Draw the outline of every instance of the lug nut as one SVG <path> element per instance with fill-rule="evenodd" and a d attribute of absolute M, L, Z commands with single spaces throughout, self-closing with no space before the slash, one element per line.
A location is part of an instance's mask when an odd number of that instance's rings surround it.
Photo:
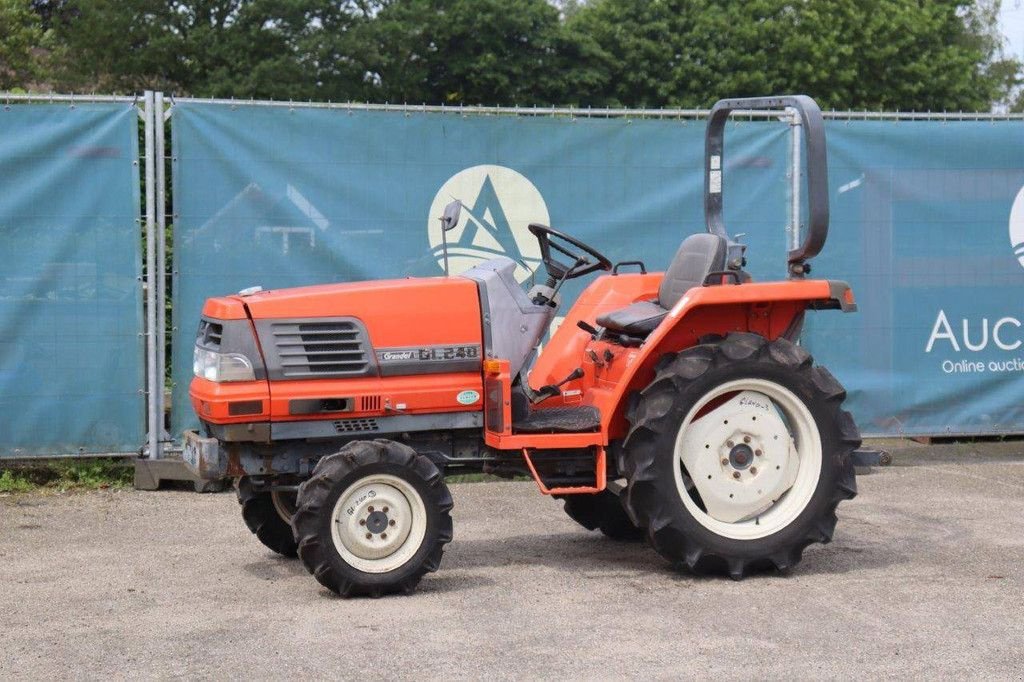
<path fill-rule="evenodd" d="M 367 538 L 365 539 L 371 539 L 372 537 L 372 533 L 367 532 L 365 537 Z"/>
<path fill-rule="evenodd" d="M 388 513 L 389 509 L 386 505 L 382 510 L 383 513 Z"/>
<path fill-rule="evenodd" d="M 365 519 L 360 519 L 359 521 L 359 525 L 365 525 L 366 522 Z"/>
<path fill-rule="evenodd" d="M 756 475 L 757 473 L 757 468 L 752 466 L 750 469 L 751 476 L 752 475 Z"/>
<path fill-rule="evenodd" d="M 387 537 L 387 533 L 385 532 L 380 534 L 382 539 L 386 539 Z"/>
<path fill-rule="evenodd" d="M 726 447 L 732 448 L 734 445 L 733 441 L 732 440 L 728 440 L 727 442 L 726 440 Z"/>
<path fill-rule="evenodd" d="M 740 473 L 739 471 L 734 471 L 733 474 L 734 479 L 739 479 L 741 474 Z"/>
<path fill-rule="evenodd" d="M 389 526 L 393 526 L 392 527 L 396 525 L 396 521 L 394 520 L 390 520 L 389 522 Z"/>
<path fill-rule="evenodd" d="M 751 440 L 750 436 L 744 436 L 744 443 L 745 443 L 749 444 Z"/>
<path fill-rule="evenodd" d="M 729 465 L 730 461 L 728 458 L 722 458 L 721 462 L 723 466 L 725 466 Z"/>
<path fill-rule="evenodd" d="M 373 506 L 372 505 L 367 507 L 368 511 L 372 513 L 375 510 Z"/>
<path fill-rule="evenodd" d="M 760 456 L 762 455 L 762 451 L 759 449 L 758 449 L 754 451 L 755 456 Z"/>

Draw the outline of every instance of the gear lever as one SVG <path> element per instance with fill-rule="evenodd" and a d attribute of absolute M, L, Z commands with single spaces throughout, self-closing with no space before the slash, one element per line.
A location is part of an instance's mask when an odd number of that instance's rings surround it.
<path fill-rule="evenodd" d="M 535 404 L 539 403 L 549 398 L 561 394 L 560 387 L 569 382 L 584 376 L 584 372 L 582 367 L 577 367 L 573 372 L 557 383 L 543 386 L 530 397 L 531 402 Z"/>

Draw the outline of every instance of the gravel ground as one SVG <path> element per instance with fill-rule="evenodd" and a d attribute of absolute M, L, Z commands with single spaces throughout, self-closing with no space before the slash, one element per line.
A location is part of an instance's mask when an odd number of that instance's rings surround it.
<path fill-rule="evenodd" d="M 529 483 L 455 484 L 455 536 L 439 572 L 426 577 L 416 595 L 375 600 L 340 600 L 321 588 L 297 561 L 282 559 L 265 549 L 245 530 L 233 494 L 119 491 L 57 496 L 26 495 L 0 498 L 0 679 L 169 677 L 254 679 L 291 677 L 478 678 L 716 677 L 729 679 L 895 677 L 1021 679 L 1024 669 L 1019 643 L 1024 636 L 1024 443 L 996 456 L 920 450 L 859 479 L 860 497 L 842 506 L 835 542 L 807 550 L 803 563 L 790 576 L 760 575 L 741 582 L 677 575 L 646 545 L 619 544 L 580 529 Z"/>

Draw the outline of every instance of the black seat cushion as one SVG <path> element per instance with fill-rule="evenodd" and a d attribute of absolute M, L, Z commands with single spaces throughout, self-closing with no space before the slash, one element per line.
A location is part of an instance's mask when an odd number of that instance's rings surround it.
<path fill-rule="evenodd" d="M 727 240 L 717 235 L 704 233 L 692 235 L 684 239 L 664 275 L 656 301 L 637 301 L 623 308 L 604 313 L 595 320 L 598 324 L 614 332 L 642 337 L 646 336 L 658 326 L 667 313 L 689 289 L 701 286 L 709 273 L 724 270 L 727 250 Z"/>
<path fill-rule="evenodd" d="M 601 315 L 596 320 L 597 324 L 613 331 L 636 336 L 645 336 L 655 329 L 666 315 L 668 311 L 653 301 L 637 301 L 624 308 L 617 309 Z"/>
<path fill-rule="evenodd" d="M 659 288 L 658 303 L 666 309 L 671 309 L 690 288 L 700 287 L 710 272 L 725 270 L 727 242 L 723 237 L 708 233 L 689 235 L 681 244 L 667 270 Z"/>

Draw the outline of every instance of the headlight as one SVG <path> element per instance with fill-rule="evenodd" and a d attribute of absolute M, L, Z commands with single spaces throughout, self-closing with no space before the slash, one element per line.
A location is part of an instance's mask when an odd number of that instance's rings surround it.
<path fill-rule="evenodd" d="M 214 382 L 250 381 L 255 380 L 254 368 L 251 361 L 243 355 L 234 353 L 228 354 L 222 354 L 196 346 L 194 350 L 193 372 L 195 376 Z"/>

